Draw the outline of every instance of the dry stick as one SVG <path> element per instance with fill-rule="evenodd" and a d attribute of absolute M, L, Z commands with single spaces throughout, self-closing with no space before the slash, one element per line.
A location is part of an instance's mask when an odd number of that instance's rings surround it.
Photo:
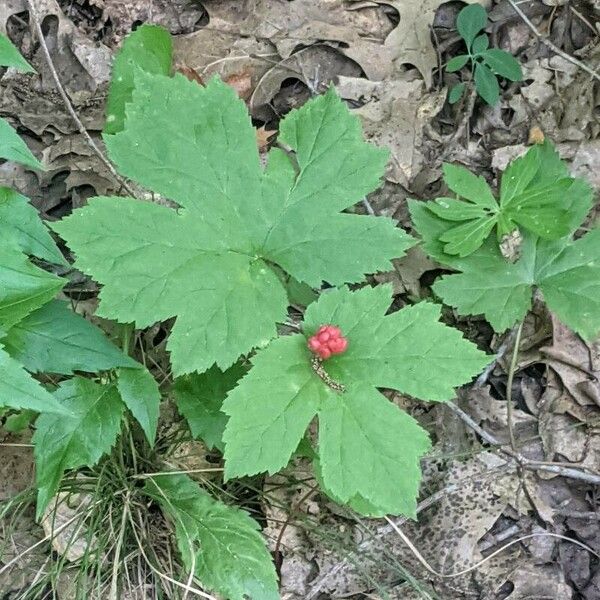
<path fill-rule="evenodd" d="M 494 359 L 485 369 L 477 379 L 473 387 L 476 388 L 483 387 L 487 382 L 494 369 L 506 353 L 512 342 L 516 333 L 516 326 L 508 334 L 505 339 L 498 348 Z"/>
<path fill-rule="evenodd" d="M 600 82 L 600 75 L 581 61 L 570 55 L 562 50 L 552 42 L 540 33 L 538 29 L 521 9 L 514 0 L 507 0 L 513 9 L 537 38 L 541 42 L 555 53 L 589 74 Z"/>
<path fill-rule="evenodd" d="M 541 462 L 528 459 L 519 453 L 511 449 L 506 447 L 494 436 L 481 427 L 465 412 L 453 402 L 447 402 L 446 406 L 456 414 L 463 422 L 477 433 L 480 437 L 493 446 L 497 446 L 499 450 L 513 459 L 525 469 L 543 471 L 582 481 L 596 485 L 600 485 L 600 474 L 586 472 L 578 469 L 556 465 L 549 465 Z"/>
<path fill-rule="evenodd" d="M 123 180 L 95 142 L 90 135 L 75 111 L 71 102 L 61 82 L 48 49 L 41 27 L 33 0 L 27 0 L 27 4 L 31 17 L 32 22 L 38 39 L 47 65 L 50 71 L 56 87 L 70 116 L 73 120 L 91 148 L 113 176 L 118 183 L 132 196 L 136 195 L 132 188 Z"/>
<path fill-rule="evenodd" d="M 523 328 L 524 320 L 521 320 L 516 333 L 512 355 L 508 373 L 506 394 L 507 410 L 507 422 L 511 447 L 514 452 L 518 452 L 513 426 L 512 386 L 518 359 L 519 350 Z"/>

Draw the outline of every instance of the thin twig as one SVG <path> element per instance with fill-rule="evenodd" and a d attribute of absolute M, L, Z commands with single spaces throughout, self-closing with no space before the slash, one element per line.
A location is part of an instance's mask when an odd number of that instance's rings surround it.
<path fill-rule="evenodd" d="M 507 379 L 506 399 L 507 405 L 507 421 L 509 436 L 511 447 L 514 452 L 518 452 L 518 449 L 514 432 L 513 423 L 513 412 L 512 387 L 518 359 L 520 345 L 524 322 L 522 319 L 518 327 L 515 338 Z"/>
<path fill-rule="evenodd" d="M 488 443 L 499 448 L 499 450 L 514 460 L 525 469 L 537 471 L 543 471 L 556 474 L 567 478 L 579 480 L 596 485 L 600 485 L 600 474 L 591 473 L 578 469 L 556 465 L 549 465 L 541 462 L 528 459 L 511 448 L 504 446 L 502 442 L 481 427 L 466 413 L 462 409 L 452 402 L 447 402 L 446 406 L 451 410 L 469 427 Z"/>
<path fill-rule="evenodd" d="M 517 329 L 515 326 L 508 334 L 505 339 L 498 348 L 494 359 L 485 369 L 477 379 L 473 387 L 476 388 L 482 387 L 486 384 L 494 369 L 502 359 L 511 345 L 515 336 Z"/>
<path fill-rule="evenodd" d="M 533 23 L 521 9 L 514 0 L 507 0 L 510 5 L 536 37 L 541 42 L 555 53 L 589 74 L 600 82 L 600 74 L 589 67 L 583 62 L 570 55 L 562 50 L 546 37 L 542 35 Z"/>
<path fill-rule="evenodd" d="M 27 0 L 27 4 L 35 31 L 47 65 L 50 71 L 56 87 L 69 114 L 86 140 L 88 144 L 122 188 L 126 190 L 128 194 L 135 197 L 135 192 L 117 172 L 113 166 L 96 143 L 91 137 L 76 112 L 60 80 L 52 59 L 42 31 L 33 0 Z"/>

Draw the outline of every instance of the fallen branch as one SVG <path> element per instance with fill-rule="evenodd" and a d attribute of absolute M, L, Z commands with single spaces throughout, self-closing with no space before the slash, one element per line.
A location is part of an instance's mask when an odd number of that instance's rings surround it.
<path fill-rule="evenodd" d="M 498 448 L 503 453 L 514 460 L 520 466 L 525 469 L 537 471 L 543 471 L 569 478 L 584 481 L 596 485 L 600 485 L 600 474 L 590 473 L 579 469 L 557 465 L 550 465 L 542 462 L 530 460 L 519 453 L 504 445 L 501 441 L 478 425 L 471 417 L 453 402 L 449 402 L 445 405 L 451 410 L 470 428 L 489 444 Z"/>

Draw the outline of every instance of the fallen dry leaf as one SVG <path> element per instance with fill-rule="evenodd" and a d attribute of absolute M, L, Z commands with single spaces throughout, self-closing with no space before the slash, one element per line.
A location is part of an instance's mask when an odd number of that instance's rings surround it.
<path fill-rule="evenodd" d="M 194 81 L 200 85 L 204 87 L 205 83 L 202 77 L 195 69 L 184 64 L 176 66 L 176 72 L 177 72 L 185 76 L 189 81 Z"/>
<path fill-rule="evenodd" d="M 437 9 L 446 0 L 423 0 L 419 3 L 412 0 L 374 0 L 379 4 L 386 4 L 392 6 L 398 11 L 400 18 L 397 26 L 385 40 L 384 48 L 391 60 L 392 73 L 397 74 L 401 72 L 403 65 L 409 64 L 415 66 L 421 74 L 428 89 L 432 86 L 432 71 L 437 65 L 437 55 L 431 40 L 431 30 Z M 480 0 L 464 0 L 468 4 L 476 3 Z M 485 5 L 490 4 L 485 0 L 479 2 Z"/>
<path fill-rule="evenodd" d="M 229 75 L 224 79 L 224 82 L 233 88 L 241 99 L 246 100 L 250 97 L 253 88 L 252 81 L 252 71 L 247 65 L 243 70 Z"/>
<path fill-rule="evenodd" d="M 274 136 L 278 132 L 274 130 L 267 130 L 264 125 L 256 129 L 256 134 L 259 151 L 263 152 L 267 150 L 270 138 Z"/>
<path fill-rule="evenodd" d="M 366 137 L 372 142 L 390 149 L 391 154 L 385 179 L 409 188 L 412 180 L 417 176 L 426 164 L 423 148 L 424 127 L 441 109 L 445 101 L 445 91 L 426 93 L 424 83 L 419 79 L 401 79 L 390 81 L 375 82 L 359 78 L 353 78 L 340 76 L 336 87 L 344 99 L 361 102 L 362 106 L 354 111 L 361 119 Z"/>

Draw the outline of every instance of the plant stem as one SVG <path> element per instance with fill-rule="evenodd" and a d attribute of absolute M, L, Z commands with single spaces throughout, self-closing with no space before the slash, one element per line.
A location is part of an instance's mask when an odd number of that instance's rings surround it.
<path fill-rule="evenodd" d="M 122 325 L 122 334 L 121 332 L 122 337 L 121 342 L 122 350 L 124 354 L 129 355 L 129 351 L 130 347 L 131 337 L 134 331 L 134 326 L 131 322 L 126 324 Z"/>
<path fill-rule="evenodd" d="M 523 319 L 519 325 L 515 336 L 514 345 L 509 368 L 508 374 L 506 395 L 507 407 L 507 421 L 511 448 L 516 452 L 518 450 L 512 424 L 513 415 L 512 390 L 513 381 L 518 359 L 521 339 L 524 322 Z"/>

